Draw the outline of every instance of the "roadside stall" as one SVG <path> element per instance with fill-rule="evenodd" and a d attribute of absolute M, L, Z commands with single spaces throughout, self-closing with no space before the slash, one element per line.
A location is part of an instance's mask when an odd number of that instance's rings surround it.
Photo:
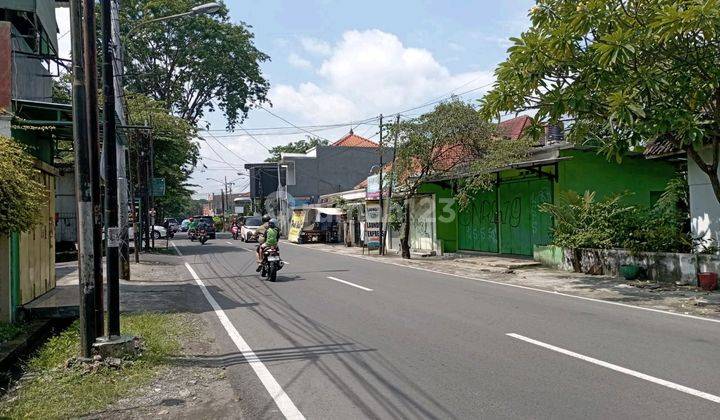
<path fill-rule="evenodd" d="M 342 217 L 346 214 L 343 209 L 327 207 L 321 207 L 319 208 L 311 208 L 297 209 L 293 210 L 293 214 L 291 222 L 291 227 L 288 233 L 288 241 L 300 244 L 312 242 L 327 243 L 338 243 L 341 239 L 341 229 Z"/>

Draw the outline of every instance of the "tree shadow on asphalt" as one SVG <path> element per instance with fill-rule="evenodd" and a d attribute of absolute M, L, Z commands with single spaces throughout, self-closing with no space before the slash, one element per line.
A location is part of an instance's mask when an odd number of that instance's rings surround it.
<path fill-rule="evenodd" d="M 125 284 L 121 285 L 121 312 L 186 312 L 199 314 L 213 311 L 213 309 L 204 297 L 200 288 L 192 283 L 165 285 L 143 284 Z M 205 286 L 223 309 L 246 308 L 257 306 L 258 302 L 238 301 L 229 296 L 226 290 L 213 285 Z"/>
<path fill-rule="evenodd" d="M 257 356 L 259 360 L 306 360 L 321 372 L 366 418 L 458 418 L 430 393 L 424 389 L 375 349 L 364 345 L 353 338 L 311 318 L 296 308 L 272 288 L 273 283 L 250 284 L 238 281 L 227 287 L 239 301 L 254 300 L 262 303 L 249 309 L 261 318 L 268 326 L 293 345 L 290 356 L 282 356 L 283 349 L 269 349 Z M 311 357 L 313 352 L 303 352 L 303 342 L 322 343 L 314 346 L 342 348 L 350 343 L 359 346 L 360 351 L 325 351 L 326 357 Z M 230 277 L 226 267 L 218 266 L 209 267 L 213 273 L 223 281 Z M 282 385 L 287 388 L 300 379 L 305 369 L 301 369 L 295 376 Z M 262 413 L 266 414 L 275 407 L 271 400 L 263 409 Z M 237 358 L 242 358 L 242 355 L 227 355 L 216 357 Z M 336 362 L 341 366 L 327 364 L 325 360 Z M 369 399 L 377 405 L 371 406 Z"/>
<path fill-rule="evenodd" d="M 253 350 L 254 357 L 246 358 L 241 352 L 230 353 L 219 355 L 193 355 L 182 357 L 173 358 L 169 363 L 180 366 L 203 367 L 209 368 L 227 367 L 239 364 L 244 364 L 256 361 L 260 361 L 265 363 L 295 360 L 317 360 L 322 356 L 377 351 L 376 349 L 362 348 L 354 348 L 355 343 L 333 343 L 308 346 L 277 348 Z"/>

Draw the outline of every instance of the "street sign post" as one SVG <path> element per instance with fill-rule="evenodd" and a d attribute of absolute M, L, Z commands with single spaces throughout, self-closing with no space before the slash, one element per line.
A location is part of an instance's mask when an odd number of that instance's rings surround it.
<path fill-rule="evenodd" d="M 157 197 L 161 197 L 165 195 L 166 186 L 165 179 L 163 178 L 153 178 L 151 188 L 152 192 L 152 196 Z"/>

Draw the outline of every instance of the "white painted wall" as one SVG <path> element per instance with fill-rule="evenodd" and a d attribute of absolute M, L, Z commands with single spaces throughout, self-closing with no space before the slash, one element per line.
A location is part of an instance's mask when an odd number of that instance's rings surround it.
<path fill-rule="evenodd" d="M 716 198 L 708 177 L 697 165 L 692 159 L 688 158 L 688 179 L 690 199 L 691 228 L 693 237 L 698 238 L 702 238 L 707 246 L 713 245 L 720 246 L 718 240 L 720 237 L 720 204 Z M 708 148 L 701 152 L 701 155 L 708 163 L 711 159 L 711 150 Z"/>

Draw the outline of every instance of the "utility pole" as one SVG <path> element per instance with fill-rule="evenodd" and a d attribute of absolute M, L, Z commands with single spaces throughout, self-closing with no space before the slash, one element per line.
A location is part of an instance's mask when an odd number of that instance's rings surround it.
<path fill-rule="evenodd" d="M 95 293 L 93 230 L 92 181 L 89 162 L 91 149 L 87 136 L 86 94 L 84 76 L 83 53 L 82 18 L 81 0 L 70 0 L 70 8 L 73 79 L 72 99 L 73 103 L 73 134 L 75 158 L 75 171 L 77 214 L 79 285 L 80 293 L 80 331 L 81 355 L 86 358 L 92 357 L 92 346 L 96 338 L 95 315 L 94 311 Z"/>
<path fill-rule="evenodd" d="M 282 214 L 282 205 L 280 192 L 281 190 L 281 172 L 280 161 L 278 161 L 277 164 L 277 191 L 276 193 L 277 197 L 278 219 L 280 220 L 284 220 L 284 216 Z M 284 228 L 281 223 L 281 230 L 285 231 L 284 230 Z"/>
<path fill-rule="evenodd" d="M 139 231 L 138 222 L 138 217 L 139 213 L 135 202 L 136 193 L 134 189 L 134 184 L 131 178 L 128 182 L 130 194 L 130 203 L 132 218 L 133 235 L 134 247 L 134 254 L 135 262 L 139 264 L 139 247 L 141 246 L 141 242 L 138 236 Z M 132 166 L 130 166 L 130 172 L 132 172 Z M 128 157 L 127 162 L 131 161 Z M 139 176 L 139 169 L 137 172 Z"/>
<path fill-rule="evenodd" d="M 397 146 L 399 132 L 400 114 L 397 114 L 396 118 L 395 127 L 396 129 L 394 134 L 392 162 L 390 172 L 389 188 L 388 195 L 388 205 L 389 213 L 392 207 L 393 185 L 395 181 L 395 166 Z M 391 234 L 388 238 L 390 242 L 390 248 L 393 249 L 392 236 Z"/>
<path fill-rule="evenodd" d="M 84 19 L 83 27 L 85 80 L 86 96 L 87 131 L 88 135 L 90 176 L 92 185 L 91 194 L 93 221 L 93 250 L 94 282 L 95 286 L 94 299 L 96 337 L 104 336 L 104 323 L 102 247 L 102 209 L 100 185 L 100 149 L 98 120 L 97 59 L 96 28 L 94 0 L 82 0 Z"/>
<path fill-rule="evenodd" d="M 228 187 L 227 176 L 225 176 L 224 179 L 224 188 L 225 192 L 224 201 L 224 206 L 225 210 L 223 213 L 223 230 L 227 230 L 226 221 L 227 220 L 226 213 L 230 212 L 229 202 Z"/>
<path fill-rule="evenodd" d="M 221 212 L 224 218 L 225 212 L 225 200 L 224 189 L 221 189 Z"/>
<path fill-rule="evenodd" d="M 128 201 L 128 193 L 131 176 L 127 168 L 128 156 L 128 145 L 121 141 L 117 149 L 118 197 L 120 237 L 120 245 L 119 249 L 120 259 L 120 279 L 130 281 L 129 239 L 128 234 L 129 222 L 128 211 L 130 207 Z M 116 107 L 118 119 L 123 125 L 127 124 L 123 99 L 123 78 L 124 74 L 122 53 L 123 51 L 120 37 L 118 1 L 114 0 L 111 3 L 111 22 L 112 42 L 114 47 L 113 62 L 115 91 L 120 93 L 115 98 Z"/>
<path fill-rule="evenodd" d="M 379 226 L 380 230 L 380 255 L 385 255 L 384 245 L 385 247 L 384 228 L 384 217 L 383 194 L 383 115 L 381 114 L 379 118 L 379 164 L 379 184 L 380 189 L 379 193 L 380 211 L 380 222 Z"/>
<path fill-rule="evenodd" d="M 147 136 L 143 135 L 143 141 L 140 148 L 142 157 L 141 161 L 142 179 L 142 202 L 141 206 L 142 216 L 142 233 L 145 243 L 144 249 L 149 252 L 150 248 L 150 219 L 149 215 L 150 209 L 150 189 L 149 185 L 150 169 L 148 155 L 149 133 Z"/>
<path fill-rule="evenodd" d="M 119 242 L 120 234 L 118 224 L 117 181 L 117 141 L 116 137 L 114 73 L 113 69 L 111 45 L 111 0 L 101 0 L 102 29 L 103 85 L 104 101 L 103 124 L 106 187 L 105 188 L 106 258 L 106 266 L 108 313 L 108 337 L 120 336 L 119 301 Z"/>
<path fill-rule="evenodd" d="M 150 219 L 149 230 L 150 238 L 153 250 L 155 247 L 155 237 L 154 232 L 156 209 L 155 210 L 154 187 L 154 137 L 151 130 L 149 140 L 149 159 L 148 163 L 149 173 L 147 182 L 149 187 L 148 190 Z"/>

